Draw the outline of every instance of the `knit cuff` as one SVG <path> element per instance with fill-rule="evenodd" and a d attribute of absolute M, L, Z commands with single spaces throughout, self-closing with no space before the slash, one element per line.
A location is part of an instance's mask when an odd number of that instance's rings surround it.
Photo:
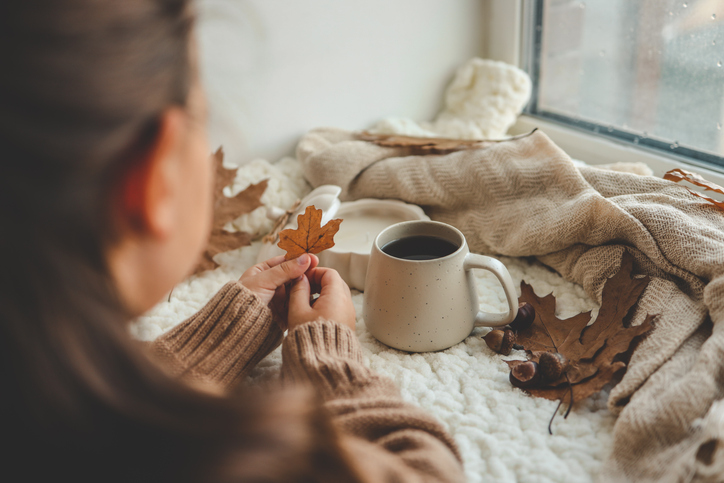
<path fill-rule="evenodd" d="M 273 321 L 270 309 L 252 292 L 238 282 L 229 282 L 197 313 L 167 333 L 159 337 L 152 345 L 152 353 L 163 360 L 172 374 L 192 381 L 218 384 L 228 388 L 246 375 L 258 362 L 280 344 L 283 334 L 277 323 Z"/>
<path fill-rule="evenodd" d="M 290 330 L 282 346 L 282 377 L 285 384 L 311 383 L 320 393 L 325 400 L 347 395 L 360 396 L 362 391 L 369 396 L 387 396 L 399 394 L 394 384 L 364 366 L 361 348 L 355 333 L 349 328 L 336 323 L 324 320 L 318 320 L 313 322 L 307 323 Z"/>

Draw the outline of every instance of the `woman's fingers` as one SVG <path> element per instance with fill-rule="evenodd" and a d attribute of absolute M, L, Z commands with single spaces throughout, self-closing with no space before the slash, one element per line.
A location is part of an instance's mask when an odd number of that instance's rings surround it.
<path fill-rule="evenodd" d="M 293 260 L 284 261 L 283 256 L 273 258 L 261 264 L 256 265 L 243 274 L 240 280 L 245 286 L 253 291 L 263 290 L 273 292 L 278 287 L 298 278 L 308 270 L 318 265 L 318 258 L 312 255 L 305 254 Z"/>
<path fill-rule="evenodd" d="M 275 257 L 274 257 L 265 261 L 260 264 L 266 266 L 266 268 L 264 269 L 268 269 L 278 265 L 284 262 L 285 261 L 285 257 L 284 255 L 280 255 Z"/>
<path fill-rule="evenodd" d="M 313 293 L 318 293 L 333 296 L 338 296 L 343 295 L 349 297 L 349 288 L 335 269 L 321 267 L 308 270 L 307 275 Z"/>
<path fill-rule="evenodd" d="M 297 279 L 301 276 L 308 270 L 317 267 L 319 260 L 315 255 L 304 254 L 296 259 L 286 261 L 283 256 L 275 257 L 264 262 L 256 265 L 247 270 L 240 278 L 240 282 L 250 290 L 258 295 L 262 301 L 266 304 L 270 303 L 278 287 Z"/>
<path fill-rule="evenodd" d="M 316 255 L 304 254 L 296 259 L 286 261 L 284 255 L 277 256 L 255 265 L 246 270 L 241 277 L 242 283 L 245 279 L 249 279 L 258 275 L 264 273 L 282 265 L 286 262 L 292 266 L 294 266 L 292 262 L 296 261 L 302 265 L 303 265 L 307 258 L 312 261 L 307 268 L 307 270 L 315 268 L 320 261 Z"/>
<path fill-rule="evenodd" d="M 354 329 L 356 320 L 355 310 L 351 299 L 351 295 L 348 287 L 335 270 L 327 268 L 316 268 L 307 272 L 303 278 L 293 284 L 290 294 L 288 317 L 288 325 L 290 329 L 307 322 L 322 319 L 334 321 Z M 310 304 L 310 296 L 313 292 L 320 294 L 313 304 Z"/>
<path fill-rule="evenodd" d="M 309 281 L 306 276 L 303 276 L 293 284 L 289 292 L 289 301 L 288 305 L 290 318 L 292 314 L 299 316 L 305 316 L 302 314 L 307 314 L 310 309 L 310 299 L 311 293 Z"/>

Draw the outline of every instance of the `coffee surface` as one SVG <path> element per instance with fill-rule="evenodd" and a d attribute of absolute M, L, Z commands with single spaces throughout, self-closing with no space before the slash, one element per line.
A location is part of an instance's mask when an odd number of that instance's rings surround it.
<path fill-rule="evenodd" d="M 389 242 L 382 247 L 382 251 L 391 256 L 402 259 L 411 260 L 427 260 L 441 258 L 453 253 L 460 247 L 446 239 L 432 236 L 410 236 L 394 240 Z"/>

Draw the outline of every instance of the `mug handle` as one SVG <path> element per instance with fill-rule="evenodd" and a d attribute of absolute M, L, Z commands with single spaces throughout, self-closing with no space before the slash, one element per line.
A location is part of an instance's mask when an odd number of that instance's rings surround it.
<path fill-rule="evenodd" d="M 478 254 L 468 253 L 463 262 L 463 269 L 468 271 L 474 268 L 478 268 L 487 270 L 493 273 L 501 284 L 507 299 L 508 307 L 508 311 L 501 313 L 489 313 L 478 311 L 475 320 L 475 326 L 494 327 L 505 326 L 514 320 L 518 311 L 518 300 L 515 288 L 510 275 L 503 263 L 496 259 Z"/>

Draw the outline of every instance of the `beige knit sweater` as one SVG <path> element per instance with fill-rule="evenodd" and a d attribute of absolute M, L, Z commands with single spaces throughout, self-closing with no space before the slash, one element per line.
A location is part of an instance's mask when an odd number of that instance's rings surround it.
<path fill-rule="evenodd" d="M 372 482 L 445 482 L 464 481 L 460 455 L 452 438 L 436 420 L 419 408 L 403 402 L 394 383 L 365 367 L 356 335 L 348 328 L 330 321 L 318 320 L 290 330 L 283 342 L 282 378 L 285 384 L 312 384 L 318 391 L 335 428 L 339 430 L 342 447 L 362 480 Z M 270 309 L 240 283 L 230 281 L 199 312 L 156 340 L 151 347 L 152 354 L 162 362 L 171 374 L 195 384 L 213 388 L 231 388 L 242 380 L 252 368 L 282 341 L 284 335 L 272 317 Z"/>

